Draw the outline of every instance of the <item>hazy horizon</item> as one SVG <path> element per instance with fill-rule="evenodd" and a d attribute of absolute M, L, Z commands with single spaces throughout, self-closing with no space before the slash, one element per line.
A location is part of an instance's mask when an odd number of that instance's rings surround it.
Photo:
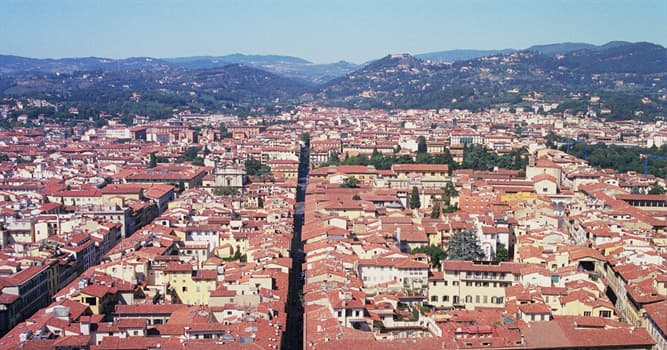
<path fill-rule="evenodd" d="M 138 2 L 125 0 L 111 1 L 90 1 L 70 0 L 54 2 L 43 0 L 7 0 L 0 3 L 0 54 L 40 58 L 95 57 L 114 58 L 143 57 L 166 58 L 201 56 L 220 56 L 238 53 L 249 55 L 275 55 L 299 57 L 314 63 L 329 63 L 343 60 L 359 64 L 393 53 L 417 54 L 453 50 L 482 50 L 523 49 L 535 45 L 569 42 L 584 42 L 598 45 L 617 40 L 634 42 L 645 41 L 667 46 L 667 2 L 654 0 L 638 1 L 582 1 L 564 0 L 539 3 L 527 0 L 501 1 L 470 0 L 466 1 L 422 1 L 412 2 L 371 0 L 359 3 L 347 0 L 333 3 L 301 0 L 285 2 L 266 0 L 244 1 L 206 1 L 191 2 L 176 0 Z"/>
<path fill-rule="evenodd" d="M 253 56 L 276 56 L 297 58 L 307 60 L 307 59 L 299 56 L 284 54 L 265 53 L 261 54 L 255 53 L 236 52 L 224 53 L 215 55 L 207 54 L 179 56 L 162 57 L 158 56 L 134 56 L 114 57 L 90 55 L 84 56 L 41 57 L 17 55 L 9 53 L 0 52 L 0 55 L 13 56 L 40 59 L 52 59 L 56 60 L 65 59 L 73 59 L 94 58 L 118 60 L 136 58 L 149 58 L 166 60 L 186 58 L 207 57 L 213 58 L 236 55 Z M 316 62 L 308 61 L 314 64 L 326 64 L 342 62 L 342 61 L 354 64 L 364 64 L 383 57 L 394 54 L 409 54 L 415 56 L 433 53 L 451 51 L 493 51 L 514 50 L 523 50 L 533 46 L 556 44 L 579 43 L 598 45 L 603 45 L 607 43 L 620 40 L 613 40 L 601 43 L 581 42 L 569 42 L 537 43 L 521 48 L 458 48 L 444 49 L 440 50 L 436 49 L 424 52 L 388 52 L 380 56 L 372 58 L 363 62 L 355 62 L 343 59 L 335 60 L 327 62 Z M 654 44 L 663 45 L 656 43 L 652 43 Z"/>

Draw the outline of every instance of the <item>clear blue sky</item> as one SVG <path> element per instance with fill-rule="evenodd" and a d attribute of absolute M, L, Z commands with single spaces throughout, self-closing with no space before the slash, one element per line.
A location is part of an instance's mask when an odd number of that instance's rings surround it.
<path fill-rule="evenodd" d="M 117 58 L 135 56 L 170 57 L 201 55 L 221 55 L 233 53 L 293 55 L 319 63 L 333 62 L 343 59 L 359 63 L 398 52 L 419 53 L 452 49 L 472 48 L 479 49 L 524 48 L 531 45 L 567 41 L 580 41 L 600 44 L 613 40 L 648 41 L 667 46 L 667 0 L 454 0 L 406 0 L 402 1 L 384 0 L 166 0 L 144 1 L 114 0 L 0 0 L 0 53 L 36 57 L 65 57 L 98 56 Z"/>

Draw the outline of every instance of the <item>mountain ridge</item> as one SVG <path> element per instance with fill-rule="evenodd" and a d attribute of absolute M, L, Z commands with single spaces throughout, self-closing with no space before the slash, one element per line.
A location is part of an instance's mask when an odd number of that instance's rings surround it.
<path fill-rule="evenodd" d="M 553 100 L 566 102 L 562 106 L 575 106 L 580 112 L 589 106 L 579 100 L 582 93 L 609 96 L 609 117 L 624 119 L 632 118 L 638 110 L 643 117 L 662 115 L 667 107 L 663 92 L 667 89 L 667 49 L 659 45 L 643 42 L 635 43 L 613 42 L 590 49 L 582 49 L 570 45 L 571 52 L 551 55 L 529 50 L 476 58 L 464 61 L 444 62 L 425 61 L 409 55 L 388 55 L 354 72 L 321 85 L 316 94 L 318 100 L 330 105 L 339 105 L 351 108 L 455 108 L 476 110 L 492 106 L 521 104 L 526 92 L 537 92 Z"/>
<path fill-rule="evenodd" d="M 63 104 L 96 106 L 97 110 L 143 113 L 145 109 L 138 109 L 131 95 L 138 94 L 154 115 L 168 114 L 174 110 L 187 108 L 202 111 L 248 111 L 264 108 L 278 109 L 301 103 L 314 102 L 325 105 L 359 108 L 454 108 L 478 110 L 494 106 L 526 105 L 525 98 L 533 99 L 532 94 L 543 96 L 546 101 L 560 101 L 561 108 L 586 112 L 589 106 L 580 97 L 592 94 L 604 97 L 613 118 L 631 118 L 639 111 L 642 119 L 664 114 L 667 102 L 664 97 L 667 85 L 667 50 L 659 45 L 648 43 L 612 42 L 595 48 L 578 49 L 574 44 L 566 54 L 548 54 L 527 50 L 450 62 L 423 60 L 409 54 L 390 54 L 359 67 L 340 61 L 350 71 L 343 75 L 331 74 L 331 79 L 315 82 L 293 77 L 296 70 L 285 66 L 275 67 L 271 70 L 243 63 L 216 62 L 221 66 L 193 68 L 149 58 L 133 58 L 115 62 L 100 62 L 98 58 L 59 62 L 72 69 L 86 64 L 105 68 L 87 72 L 44 73 L 37 70 L 20 72 L 15 75 L 0 75 L 0 93 L 4 96 L 32 96 Z M 6 65 L 22 65 L 25 61 L 21 57 L 3 56 Z M 603 104 L 596 104 L 595 108 L 601 111 Z"/>

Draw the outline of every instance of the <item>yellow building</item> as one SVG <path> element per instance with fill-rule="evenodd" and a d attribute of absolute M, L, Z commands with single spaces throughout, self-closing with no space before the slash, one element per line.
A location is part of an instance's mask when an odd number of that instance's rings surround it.
<path fill-rule="evenodd" d="M 503 262 L 496 263 L 449 260 L 442 263 L 442 274 L 433 274 L 429 279 L 429 290 L 428 299 L 430 304 L 439 307 L 464 307 L 469 310 L 478 307 L 505 307 L 505 288 L 520 283 L 520 270 L 525 264 Z"/>
<path fill-rule="evenodd" d="M 103 314 L 109 311 L 112 307 L 114 303 L 114 296 L 111 292 L 110 287 L 96 284 L 90 284 L 81 289 L 78 295 L 75 295 L 69 298 L 72 300 L 88 306 L 93 313 L 97 315 Z"/>
<path fill-rule="evenodd" d="M 271 276 L 266 274 L 256 274 L 247 279 L 235 284 L 228 284 L 211 292 L 211 294 L 208 305 L 213 306 L 223 306 L 227 304 L 233 304 L 247 306 L 257 306 L 261 300 L 259 293 L 260 289 L 272 289 L 273 285 L 273 280 Z"/>
<path fill-rule="evenodd" d="M 183 303 L 190 305 L 208 305 L 210 292 L 216 289 L 217 274 L 217 270 L 193 270 L 193 266 L 188 264 L 172 263 L 168 263 L 164 269 L 165 277 L 169 284 L 169 289 L 172 294 L 172 298 L 175 297 Z"/>
<path fill-rule="evenodd" d="M 506 202 L 518 202 L 535 201 L 537 198 L 537 194 L 533 191 L 521 191 L 513 193 L 503 193 L 500 197 L 501 201 Z"/>
<path fill-rule="evenodd" d="M 393 164 L 391 169 L 397 177 L 398 179 L 402 179 L 410 177 L 415 175 L 419 177 L 426 178 L 441 178 L 449 176 L 449 168 L 447 164 Z"/>
<path fill-rule="evenodd" d="M 378 173 L 374 166 L 370 165 L 369 166 L 345 165 L 341 165 L 337 166 L 332 166 L 328 169 L 333 169 L 336 174 L 340 175 L 344 175 L 348 177 L 353 177 L 363 183 L 367 183 L 372 182 L 376 178 Z"/>

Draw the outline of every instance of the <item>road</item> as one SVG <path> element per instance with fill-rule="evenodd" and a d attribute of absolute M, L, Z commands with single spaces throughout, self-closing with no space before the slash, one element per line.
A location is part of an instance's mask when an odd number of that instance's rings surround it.
<path fill-rule="evenodd" d="M 308 180 L 309 160 L 309 151 L 307 147 L 303 147 L 301 151 L 298 182 L 296 199 L 297 201 L 294 218 L 294 233 L 291 245 L 292 268 L 289 274 L 289 280 L 288 299 L 286 307 L 287 317 L 286 331 L 283 333 L 281 350 L 294 350 L 303 349 L 303 309 L 301 299 L 303 287 L 303 281 L 301 277 L 302 269 L 302 263 L 304 259 L 303 246 L 301 240 L 301 232 L 304 221 L 304 204 L 306 188 Z"/>

